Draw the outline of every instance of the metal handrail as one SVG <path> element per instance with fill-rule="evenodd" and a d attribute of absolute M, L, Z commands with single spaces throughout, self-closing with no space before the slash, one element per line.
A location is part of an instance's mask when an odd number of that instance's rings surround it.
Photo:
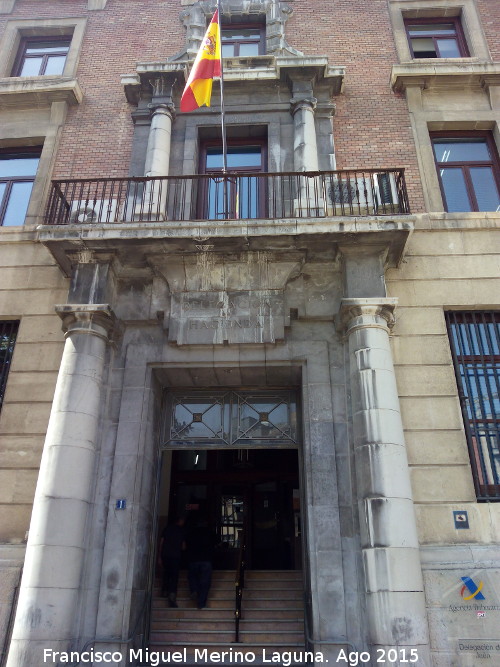
<path fill-rule="evenodd" d="M 235 591 L 235 642 L 239 643 L 239 626 L 242 615 L 242 598 L 245 580 L 245 575 L 246 561 L 245 557 L 246 547 L 244 530 L 239 531 L 240 545 L 237 569 L 236 568 Z"/>
<path fill-rule="evenodd" d="M 275 220 L 305 218 L 325 218 L 337 216 L 372 216 L 408 214 L 410 211 L 403 169 L 381 169 L 294 172 L 236 172 L 160 177 L 106 178 L 98 179 L 54 180 L 45 214 L 45 225 L 62 225 L 117 224 L 129 222 L 252 220 Z"/>

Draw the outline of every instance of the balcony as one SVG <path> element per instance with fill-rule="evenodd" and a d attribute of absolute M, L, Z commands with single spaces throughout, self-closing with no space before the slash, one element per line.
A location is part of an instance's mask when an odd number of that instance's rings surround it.
<path fill-rule="evenodd" d="M 129 223 L 190 222 L 212 221 L 291 220 L 317 218 L 391 216 L 410 214 L 403 168 L 379 170 L 350 170 L 319 172 L 255 173 L 217 173 L 184 176 L 89 179 L 53 181 L 44 221 L 46 225 L 117 225 Z"/>

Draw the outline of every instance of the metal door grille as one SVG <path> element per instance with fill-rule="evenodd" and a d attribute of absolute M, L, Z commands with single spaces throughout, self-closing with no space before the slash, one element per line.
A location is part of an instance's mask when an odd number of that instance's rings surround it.
<path fill-rule="evenodd" d="M 500 400 L 499 396 L 500 378 L 500 312 L 447 312 L 446 317 L 459 393 L 476 491 L 478 500 L 500 500 Z"/>
<path fill-rule="evenodd" d="M 19 323 L 18 321 L 0 321 L 0 409 L 2 405 L 4 397 L 8 374 L 10 367 L 14 349 Z"/>

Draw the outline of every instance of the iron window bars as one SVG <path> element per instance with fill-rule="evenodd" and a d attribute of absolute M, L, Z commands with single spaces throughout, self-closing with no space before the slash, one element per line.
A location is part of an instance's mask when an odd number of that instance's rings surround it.
<path fill-rule="evenodd" d="M 9 372 L 19 325 L 19 321 L 0 321 L 0 410 L 3 403 L 8 375 Z"/>
<path fill-rule="evenodd" d="M 500 312 L 472 312 L 446 312 L 446 318 L 464 423 L 467 439 L 477 499 L 485 501 L 500 500 L 500 399 L 499 395 L 500 381 Z"/>

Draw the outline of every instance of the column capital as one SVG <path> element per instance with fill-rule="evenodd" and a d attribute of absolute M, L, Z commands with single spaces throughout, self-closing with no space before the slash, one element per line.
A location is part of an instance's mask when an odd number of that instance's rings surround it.
<path fill-rule="evenodd" d="M 172 120 L 175 118 L 175 106 L 173 100 L 173 88 L 177 79 L 172 81 L 171 77 L 163 76 L 158 76 L 149 82 L 153 92 L 151 102 L 147 105 L 153 115 L 159 113 L 169 115 Z"/>
<path fill-rule="evenodd" d="M 290 108 L 292 116 L 294 116 L 296 112 L 303 109 L 314 112 L 316 108 L 317 104 L 317 98 L 310 96 L 312 97 L 292 97 L 290 101 L 291 108 Z"/>
<path fill-rule="evenodd" d="M 55 310 L 63 322 L 63 329 L 66 338 L 76 333 L 83 334 L 90 334 L 102 338 L 108 342 L 113 332 L 116 328 L 117 320 L 111 308 L 108 304 L 63 304 L 55 306 Z"/>
<path fill-rule="evenodd" d="M 343 335 L 347 337 L 357 330 L 363 328 L 381 328 L 389 332 L 395 324 L 394 312 L 398 301 L 397 298 L 391 297 L 380 298 L 379 296 L 372 298 L 346 298 L 342 299 L 339 311 L 336 320 L 336 329 Z"/>

